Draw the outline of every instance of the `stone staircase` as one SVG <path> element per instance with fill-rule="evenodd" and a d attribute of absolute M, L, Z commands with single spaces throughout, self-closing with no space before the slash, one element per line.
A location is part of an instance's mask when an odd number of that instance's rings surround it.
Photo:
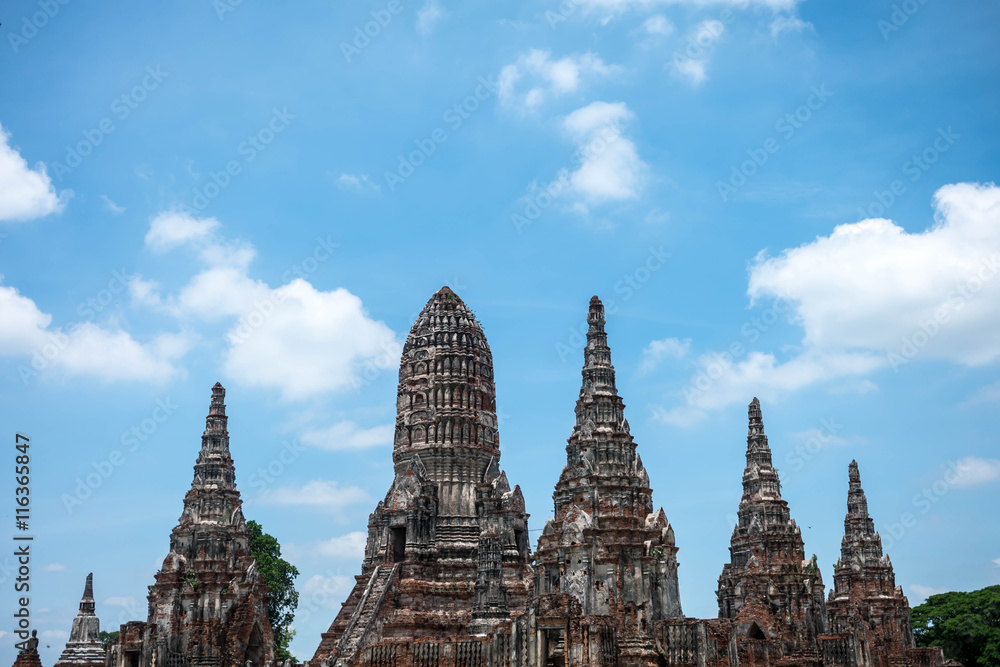
<path fill-rule="evenodd" d="M 337 667 L 346 666 L 353 659 L 379 608 L 399 564 L 377 566 L 374 571 L 337 647 Z"/>

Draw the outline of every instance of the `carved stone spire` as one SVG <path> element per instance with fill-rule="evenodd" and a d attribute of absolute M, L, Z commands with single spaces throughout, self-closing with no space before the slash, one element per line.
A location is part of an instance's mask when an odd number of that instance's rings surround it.
<path fill-rule="evenodd" d="M 800 530 L 790 515 L 787 503 L 781 497 L 779 476 L 772 463 L 772 455 L 764 429 L 759 400 L 755 397 L 748 407 L 748 434 L 742 496 L 738 511 L 738 520 L 731 539 L 731 560 L 723 568 L 717 593 L 721 617 L 735 619 L 738 633 L 753 637 L 765 637 L 780 645 L 785 655 L 804 655 L 818 650 L 817 637 L 827 629 L 822 578 L 815 559 L 806 559 Z"/>
<path fill-rule="evenodd" d="M 567 461 L 553 494 L 555 517 L 546 524 L 538 545 L 536 594 L 568 593 L 578 599 L 584 615 L 613 616 L 624 637 L 649 633 L 656 621 L 681 616 L 674 534 L 663 510 L 654 511 L 648 474 L 643 466 L 624 414 L 624 402 L 618 394 L 605 327 L 604 306 L 596 295 L 590 301 L 587 317 L 588 329 L 582 372 L 582 384 L 576 406 L 576 421 L 566 445 Z M 648 577 L 635 577 L 634 572 L 649 572 Z"/>
<path fill-rule="evenodd" d="M 393 459 L 395 476 L 388 492 L 370 516 L 362 572 L 352 593 L 320 643 L 311 663 L 347 664 L 360 661 L 362 647 L 392 638 L 420 636 L 456 639 L 482 634 L 508 616 L 508 609 L 523 609 L 531 589 L 530 547 L 527 538 L 527 516 L 520 487 L 511 487 L 500 466 L 500 447 L 491 351 L 482 328 L 471 310 L 447 285 L 436 292 L 420 312 L 407 337 L 400 360 Z"/>
<path fill-rule="evenodd" d="M 87 575 L 84 592 L 79 607 L 79 612 L 73 621 L 69 640 L 55 667 L 102 667 L 105 663 L 105 653 L 100 637 L 100 623 L 98 618 L 95 614 L 95 604 L 93 592 L 93 573 Z"/>
<path fill-rule="evenodd" d="M 182 514 L 170 537 L 170 549 L 148 595 L 150 633 L 146 641 L 157 644 L 157 664 L 171 664 L 170 660 L 217 660 L 227 664 L 243 664 L 248 660 L 259 666 L 273 657 L 273 633 L 266 615 L 266 590 L 249 550 L 250 534 L 243 515 L 241 497 L 236 485 L 235 465 L 231 456 L 223 385 L 216 383 L 212 388 L 211 400 L 191 487 L 184 497 Z"/>
<path fill-rule="evenodd" d="M 858 632 L 864 637 L 871 655 L 887 655 L 901 659 L 905 650 L 913 647 L 913 637 L 909 620 L 909 605 L 901 587 L 895 585 L 893 568 L 889 558 L 883 551 L 880 537 L 869 514 L 867 500 L 861 484 L 859 469 L 856 460 L 849 464 L 849 483 L 844 535 L 842 540 L 841 555 L 834 568 L 834 587 L 830 592 L 828 606 L 831 629 L 836 632 Z M 877 633 L 871 625 L 870 619 L 879 619 Z"/>

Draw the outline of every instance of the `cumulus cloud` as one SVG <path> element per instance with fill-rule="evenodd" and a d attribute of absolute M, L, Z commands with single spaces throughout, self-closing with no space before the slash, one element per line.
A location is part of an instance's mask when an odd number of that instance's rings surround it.
<path fill-rule="evenodd" d="M 691 344 L 690 338 L 682 341 L 674 337 L 651 341 L 643 351 L 639 369 L 641 373 L 648 373 L 660 365 L 665 359 L 680 359 L 688 354 Z"/>
<path fill-rule="evenodd" d="M 162 212 L 154 218 L 145 237 L 145 245 L 155 252 L 162 253 L 185 244 L 201 242 L 211 238 L 214 232 L 219 226 L 219 222 L 214 218 L 207 218 L 197 219 L 189 214 L 178 211 Z"/>
<path fill-rule="evenodd" d="M 577 143 L 578 167 L 569 173 L 568 177 L 572 190 L 580 196 L 586 204 L 596 204 L 608 201 L 637 199 L 647 165 L 639 157 L 635 144 L 623 134 L 623 126 L 634 118 L 624 103 L 595 102 L 573 112 L 564 119 L 563 125 Z"/>
<path fill-rule="evenodd" d="M 693 85 L 701 84 L 707 77 L 707 68 L 708 58 L 715 43 L 719 41 L 725 32 L 725 24 L 719 20 L 709 19 L 698 24 L 689 35 L 687 39 L 688 46 L 686 50 L 676 52 L 670 66 L 675 76 L 686 80 Z"/>
<path fill-rule="evenodd" d="M 44 164 L 38 163 L 34 169 L 30 168 L 16 147 L 9 145 L 10 135 L 0 124 L 0 222 L 15 222 L 32 220 L 62 211 L 72 193 L 68 190 L 58 193 L 46 171 Z"/>
<path fill-rule="evenodd" d="M 552 60 L 550 51 L 534 49 L 519 57 L 516 62 L 502 68 L 498 81 L 498 96 L 501 103 L 525 111 L 534 110 L 546 101 L 578 90 L 587 79 L 610 76 L 621 72 L 621 67 L 605 64 L 601 58 L 591 53 L 568 56 L 559 60 Z"/>
<path fill-rule="evenodd" d="M 389 424 L 368 428 L 362 428 L 352 421 L 344 421 L 325 428 L 315 429 L 304 432 L 301 437 L 302 443 L 308 445 L 332 451 L 362 449 L 392 444 L 394 435 L 394 424 Z"/>
<path fill-rule="evenodd" d="M 429 35 L 433 30 L 437 23 L 447 15 L 446 11 L 439 3 L 434 0 L 430 0 L 417 13 L 417 19 L 416 28 L 417 32 L 423 36 Z"/>
<path fill-rule="evenodd" d="M 259 503 L 283 506 L 302 506 L 313 507 L 332 512 L 338 512 L 351 505 L 359 503 L 367 503 L 370 499 L 368 495 L 362 488 L 350 486 L 341 486 L 337 481 L 313 480 L 299 487 L 283 487 L 268 489 L 261 493 L 258 499 Z"/>
<path fill-rule="evenodd" d="M 754 351 L 739 359 L 726 352 L 701 356 L 696 372 L 682 392 L 683 405 L 655 411 L 662 421 L 686 426 L 705 417 L 708 412 L 744 402 L 754 395 L 773 400 L 805 387 L 834 380 L 859 380 L 876 369 L 901 369 L 918 358 L 941 359 L 969 366 L 980 366 L 1000 359 L 1000 340 L 993 334 L 1000 326 L 1000 210 L 1000 189 L 992 184 L 956 184 L 943 187 L 934 196 L 935 222 L 928 230 L 911 233 L 888 219 L 873 219 L 837 226 L 832 233 L 770 257 L 762 251 L 751 265 L 747 292 L 752 304 L 771 297 L 786 307 L 791 322 L 802 327 L 804 334 L 800 353 L 785 362 L 770 354 Z M 877 388 L 871 383 L 859 383 L 858 391 Z"/>
<path fill-rule="evenodd" d="M 52 368 L 68 376 L 86 376 L 108 381 L 147 381 L 162 382 L 180 373 L 174 362 L 184 356 L 193 344 L 193 337 L 185 333 L 163 333 L 142 344 L 118 326 L 103 326 L 90 321 L 83 321 L 66 328 L 51 326 L 52 316 L 41 311 L 33 300 L 23 295 L 15 287 L 0 285 L 0 354 L 26 357 L 26 362 L 18 366 L 19 375 L 25 383 Z"/>
<path fill-rule="evenodd" d="M 257 252 L 251 244 L 227 240 L 218 235 L 219 222 L 213 218 L 199 219 L 183 213 L 165 213 L 155 218 L 147 235 L 147 246 L 156 252 L 184 245 L 196 253 L 205 265 L 176 295 L 162 295 L 157 282 L 137 277 L 129 283 L 133 300 L 184 319 L 230 322 L 222 364 L 228 376 L 249 386 L 276 388 L 288 399 L 297 399 L 358 386 L 366 373 L 388 367 L 398 358 L 401 348 L 395 335 L 384 323 L 371 319 L 359 298 L 343 288 L 326 291 L 316 290 L 299 267 L 285 274 L 286 283 L 276 287 L 249 277 L 249 267 Z M 327 239 L 321 239 L 302 265 L 312 262 L 316 266 L 330 257 L 338 245 Z"/>
<path fill-rule="evenodd" d="M 59 563 L 51 563 L 42 567 L 42 572 L 63 572 L 67 571 L 67 567 Z"/>
<path fill-rule="evenodd" d="M 972 456 L 966 456 L 955 463 L 956 476 L 949 482 L 954 486 L 961 488 L 966 488 L 990 483 L 1000 479 L 1000 459 L 988 459 Z"/>
<path fill-rule="evenodd" d="M 659 420 L 676 426 L 689 427 L 702 421 L 710 412 L 749 402 L 749 397 L 757 396 L 763 401 L 775 401 L 804 388 L 821 382 L 869 372 L 885 365 L 885 360 L 877 355 L 849 353 L 830 354 L 806 353 L 785 362 L 779 362 L 773 354 L 752 351 L 745 359 L 736 362 L 730 354 L 708 354 L 700 357 L 696 372 L 682 392 L 685 403 L 671 409 L 654 407 L 654 416 Z"/>
<path fill-rule="evenodd" d="M 781 298 L 792 305 L 795 321 L 803 325 L 806 346 L 822 349 L 861 349 L 877 351 L 897 365 L 918 354 L 973 366 L 989 363 L 1000 357 L 1000 340 L 993 333 L 1000 325 L 1000 218 L 1000 189 L 994 185 L 960 184 L 942 187 L 934 196 L 935 224 L 926 231 L 911 233 L 888 219 L 871 219 L 836 227 L 830 235 L 770 257 L 760 253 L 751 268 L 748 291 L 752 302 L 767 297 Z"/>
<path fill-rule="evenodd" d="M 360 531 L 356 531 L 340 536 L 324 541 L 318 543 L 315 548 L 320 555 L 332 557 L 357 559 L 363 557 L 367 538 L 367 533 Z"/>

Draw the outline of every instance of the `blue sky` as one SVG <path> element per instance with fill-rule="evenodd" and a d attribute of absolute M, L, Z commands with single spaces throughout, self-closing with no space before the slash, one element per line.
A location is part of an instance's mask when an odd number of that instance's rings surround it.
<path fill-rule="evenodd" d="M 2 15 L 0 126 L 0 416 L 10 443 L 18 430 L 33 438 L 34 613 L 48 665 L 63 647 L 87 572 L 92 572 L 103 627 L 145 616 L 144 592 L 163 557 L 191 477 L 213 383 L 227 386 L 232 449 L 248 515 L 277 537 L 301 572 L 302 603 L 293 650 L 310 657 L 358 572 L 367 515 L 391 483 L 390 446 L 399 344 L 430 294 L 447 283 L 476 311 L 494 351 L 504 469 L 524 491 L 533 530 L 545 522 L 573 420 L 588 298 L 603 297 L 620 392 L 655 493 L 677 532 L 682 604 L 688 616 L 710 617 L 739 497 L 749 401 L 759 395 L 785 497 L 829 585 L 842 536 L 849 460 L 857 458 L 873 516 L 911 604 L 934 592 L 1000 584 L 1000 457 L 994 420 L 1000 398 L 1000 279 L 995 279 L 1000 248 L 998 6 L 962 0 L 821 3 L 795 0 L 593 0 L 459 5 L 448 0 L 400 0 L 353 3 L 186 2 L 168 4 L 13 1 Z M 13 661 L 13 637 L 0 627 L 0 661 Z M 3 570 L 3 609 L 13 602 L 12 581 Z"/>

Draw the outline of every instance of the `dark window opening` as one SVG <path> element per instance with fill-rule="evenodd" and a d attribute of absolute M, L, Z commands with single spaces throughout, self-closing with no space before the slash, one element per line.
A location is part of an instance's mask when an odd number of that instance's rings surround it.
<path fill-rule="evenodd" d="M 514 528 L 514 539 L 516 547 L 519 552 L 523 550 L 523 546 L 524 530 L 519 528 Z"/>
<path fill-rule="evenodd" d="M 140 656 L 138 652 L 126 652 L 126 667 L 139 667 L 139 662 Z"/>
<path fill-rule="evenodd" d="M 390 539 L 392 551 L 392 558 L 394 562 L 401 562 L 405 560 L 406 531 L 406 527 L 395 527 L 391 529 L 391 537 Z"/>
<path fill-rule="evenodd" d="M 753 622 L 748 630 L 747 635 L 750 639 L 766 640 L 766 636 L 756 622 Z"/>

